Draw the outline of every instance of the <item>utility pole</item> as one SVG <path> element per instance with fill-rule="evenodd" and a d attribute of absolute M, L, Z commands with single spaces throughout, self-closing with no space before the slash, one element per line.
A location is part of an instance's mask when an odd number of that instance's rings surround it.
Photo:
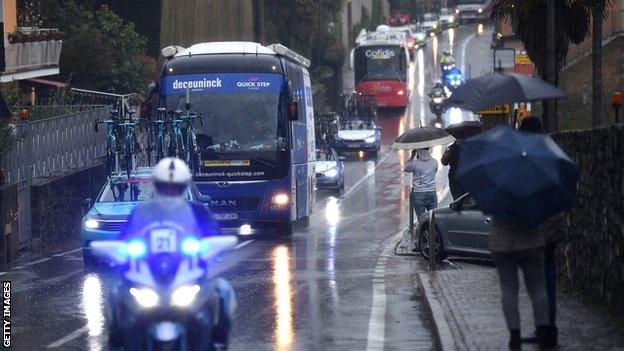
<path fill-rule="evenodd" d="M 266 44 L 265 31 L 265 27 L 264 4 L 264 0 L 254 0 L 255 8 L 255 24 L 254 28 L 255 34 L 255 40 L 262 44 Z"/>
<path fill-rule="evenodd" d="M 546 55 L 547 53 L 546 72 L 547 80 L 551 85 L 556 85 L 556 68 L 555 45 L 555 0 L 547 0 L 547 46 Z M 547 131 L 556 131 L 557 127 L 557 123 L 555 113 L 555 102 L 551 100 L 552 101 L 544 101 L 545 112 L 544 119 L 544 125 Z"/>

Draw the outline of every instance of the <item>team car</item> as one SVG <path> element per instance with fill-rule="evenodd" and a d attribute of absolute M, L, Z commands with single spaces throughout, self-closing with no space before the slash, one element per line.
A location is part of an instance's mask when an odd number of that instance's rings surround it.
<path fill-rule="evenodd" d="M 89 210 L 83 218 L 81 232 L 83 252 L 83 259 L 86 266 L 94 266 L 98 260 L 92 255 L 90 245 L 91 241 L 116 240 L 135 206 L 141 202 L 152 198 L 154 191 L 152 180 L 152 168 L 140 167 L 128 176 L 126 172 L 113 175 L 108 179 Z M 186 197 L 190 200 L 194 198 L 192 188 L 190 186 Z M 84 201 L 91 205 L 91 198 Z"/>
<path fill-rule="evenodd" d="M 372 121 L 365 121 L 357 119 L 355 120 L 349 120 L 344 123 L 338 131 L 334 139 L 334 143 L 333 147 L 336 151 L 343 152 L 355 152 L 360 151 L 369 152 L 376 156 L 381 147 L 381 128 L 376 126 L 376 124 Z"/>
<path fill-rule="evenodd" d="M 450 9 L 444 8 L 440 11 L 440 15 L 439 18 L 442 28 L 445 29 L 451 28 L 459 26 L 459 22 L 455 20 L 455 17 L 453 13 Z"/>
<path fill-rule="evenodd" d="M 330 190 L 338 194 L 342 193 L 345 185 L 344 172 L 344 156 L 339 156 L 333 148 L 316 149 L 316 184 L 318 189 L 323 189 Z"/>

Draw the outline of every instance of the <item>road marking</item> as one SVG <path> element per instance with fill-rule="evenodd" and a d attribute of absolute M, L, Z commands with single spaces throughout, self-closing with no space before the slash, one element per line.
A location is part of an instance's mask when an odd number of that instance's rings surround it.
<path fill-rule="evenodd" d="M 14 267 L 12 267 L 11 270 L 16 270 L 26 268 L 22 265 Z"/>
<path fill-rule="evenodd" d="M 34 265 L 48 261 L 52 259 L 51 257 L 47 257 L 39 260 L 23 264 L 25 265 L 23 266 L 30 266 Z"/>
<path fill-rule="evenodd" d="M 239 249 L 243 247 L 248 245 L 249 244 L 255 240 L 247 240 L 242 242 L 237 245 L 236 245 L 235 249 Z"/>
<path fill-rule="evenodd" d="M 465 38 L 461 45 L 461 70 L 466 77 L 466 69 L 465 71 L 466 63 L 466 59 L 465 61 L 467 47 L 470 41 L 476 37 L 476 33 L 472 33 L 472 34 Z M 470 78 L 472 77 L 467 77 Z"/>
<path fill-rule="evenodd" d="M 3 271 L 5 272 L 0 272 L 0 276 L 7 274 L 9 272 Z"/>
<path fill-rule="evenodd" d="M 82 250 L 82 247 L 76 249 L 64 252 L 57 254 L 51 256 L 53 257 L 58 257 L 73 253 Z"/>
<path fill-rule="evenodd" d="M 84 333 L 88 332 L 88 326 L 85 326 L 73 332 L 58 340 L 53 342 L 48 345 L 47 346 L 48 349 L 55 348 L 57 348 L 77 338 Z"/>
<path fill-rule="evenodd" d="M 404 231 L 400 231 L 393 236 L 391 240 L 384 248 L 377 261 L 373 278 L 373 298 L 367 338 L 367 351 L 380 350 L 384 350 L 385 334 L 385 328 L 386 306 L 387 300 L 385 292 L 385 278 L 386 262 L 393 248 Z"/>
<path fill-rule="evenodd" d="M 339 200 L 340 201 L 344 200 L 345 199 L 351 195 L 361 184 L 373 175 L 374 175 L 377 169 L 387 158 L 392 152 L 392 150 L 390 150 L 390 151 L 386 153 L 382 159 L 376 164 L 374 169 L 373 172 L 371 172 L 367 174 L 359 180 L 352 186 L 349 189 Z"/>

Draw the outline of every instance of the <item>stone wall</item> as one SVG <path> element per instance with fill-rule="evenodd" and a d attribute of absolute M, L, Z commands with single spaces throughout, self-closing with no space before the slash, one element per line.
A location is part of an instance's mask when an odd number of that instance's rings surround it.
<path fill-rule="evenodd" d="M 32 231 L 33 251 L 65 246 L 72 243 L 78 243 L 80 239 L 81 218 L 89 208 L 83 204 L 85 199 L 90 198 L 95 199 L 106 179 L 104 165 L 97 165 L 77 170 L 72 173 L 57 177 L 39 178 L 33 181 L 31 189 Z"/>
<path fill-rule="evenodd" d="M 561 276 L 614 311 L 624 311 L 624 151 L 624 126 L 620 125 L 591 130 L 556 133 L 553 138 L 581 168 L 581 177 L 574 207 L 568 217 L 566 228 L 567 238 L 558 250 L 558 268 Z"/>

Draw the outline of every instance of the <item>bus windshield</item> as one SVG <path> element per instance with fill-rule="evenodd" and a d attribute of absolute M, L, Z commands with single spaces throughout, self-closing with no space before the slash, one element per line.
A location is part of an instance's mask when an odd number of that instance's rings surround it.
<path fill-rule="evenodd" d="M 391 80 L 405 82 L 407 79 L 406 59 L 404 49 L 398 46 L 384 45 L 386 46 L 371 46 L 361 47 L 355 50 L 355 80 L 357 84 L 365 81 L 374 81 Z"/>
<path fill-rule="evenodd" d="M 167 91 L 167 111 L 184 110 L 188 98 L 192 111 L 203 114 L 203 125 L 196 123 L 198 143 L 204 160 L 217 159 L 228 159 L 244 157 L 258 159 L 262 162 L 274 163 L 278 161 L 279 153 L 288 151 L 287 138 L 287 121 L 282 110 L 283 75 L 277 74 L 224 73 L 220 74 L 205 74 L 164 77 Z"/>

